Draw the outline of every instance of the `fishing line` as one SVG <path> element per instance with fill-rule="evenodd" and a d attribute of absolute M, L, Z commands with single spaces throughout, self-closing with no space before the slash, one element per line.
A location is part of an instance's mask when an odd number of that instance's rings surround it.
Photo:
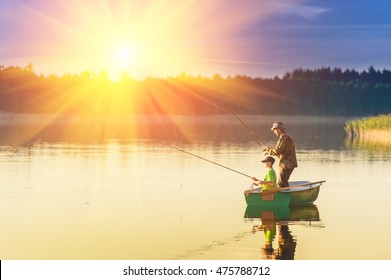
<path fill-rule="evenodd" d="M 211 100 L 201 96 L 197 93 L 195 91 L 191 90 L 191 92 L 203 100 L 206 101 L 211 104 L 218 108 L 222 109 L 227 112 L 237 120 L 246 128 L 250 135 L 254 136 L 256 138 L 256 142 L 263 145 L 268 146 L 265 142 L 256 135 L 254 131 L 247 126 L 240 118 L 225 106 L 222 105 L 212 101 Z M 187 68 L 179 61 L 175 59 L 176 62 L 187 72 L 192 76 L 194 76 L 192 72 Z M 218 102 L 221 103 L 221 102 L 222 101 Z"/>
<path fill-rule="evenodd" d="M 255 137 L 258 143 L 258 144 L 262 144 L 266 146 L 268 146 L 267 144 L 256 135 L 254 131 L 249 128 L 239 117 L 227 108 L 220 106 L 223 109 L 229 113 L 241 123 L 247 129 L 249 133 Z"/>
<path fill-rule="evenodd" d="M 176 150 L 187 154 L 202 160 L 206 161 L 215 165 L 219 166 L 236 173 L 249 178 L 253 179 L 254 177 L 241 172 L 223 165 L 205 158 L 194 154 L 179 148 L 173 146 L 157 140 L 152 140 L 152 141 L 163 145 Z"/>

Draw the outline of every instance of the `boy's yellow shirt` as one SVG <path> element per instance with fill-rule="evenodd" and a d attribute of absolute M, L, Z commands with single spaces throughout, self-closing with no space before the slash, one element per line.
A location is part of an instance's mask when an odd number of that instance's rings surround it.
<path fill-rule="evenodd" d="M 265 190 L 276 187 L 277 185 L 277 178 L 275 170 L 272 168 L 268 168 L 268 169 L 266 173 L 265 177 L 263 181 L 271 181 L 275 184 L 273 186 L 269 186 L 265 184 L 262 184 L 262 190 Z"/>

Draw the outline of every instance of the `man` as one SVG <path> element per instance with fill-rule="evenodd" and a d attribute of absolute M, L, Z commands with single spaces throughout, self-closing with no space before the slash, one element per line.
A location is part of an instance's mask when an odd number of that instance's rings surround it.
<path fill-rule="evenodd" d="M 286 129 L 280 121 L 274 123 L 271 129 L 279 138 L 274 148 L 268 147 L 264 150 L 265 154 L 277 156 L 279 159 L 279 171 L 278 186 L 282 188 L 289 187 L 289 179 L 294 169 L 298 166 L 296 156 L 295 149 L 295 145 L 293 140 L 290 135 L 286 134 Z"/>

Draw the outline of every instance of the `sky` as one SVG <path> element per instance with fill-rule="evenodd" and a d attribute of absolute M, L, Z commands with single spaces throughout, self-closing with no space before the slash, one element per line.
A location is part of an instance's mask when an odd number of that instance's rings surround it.
<path fill-rule="evenodd" d="M 312 69 L 323 67 L 364 70 L 372 66 L 379 70 L 391 68 L 391 1 L 387 0 L 225 0 L 200 1 L 196 0 L 96 0 L 65 0 L 61 1 L 41 0 L 0 0 L 0 65 L 25 66 L 32 62 L 35 73 L 47 75 L 79 74 L 85 71 L 108 74 L 110 78 L 117 79 L 125 72 L 135 78 L 176 76 L 183 73 L 194 76 L 212 76 L 216 73 L 225 76 L 243 75 L 255 77 L 269 77 L 280 76 L 297 68 Z"/>

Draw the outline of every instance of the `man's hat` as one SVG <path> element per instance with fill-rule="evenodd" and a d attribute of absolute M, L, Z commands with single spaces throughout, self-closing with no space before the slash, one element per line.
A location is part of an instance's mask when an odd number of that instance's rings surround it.
<path fill-rule="evenodd" d="M 274 123 L 273 124 L 273 125 L 271 129 L 272 130 L 281 129 L 285 129 L 285 127 L 284 127 L 282 122 L 278 121 Z"/>
<path fill-rule="evenodd" d="M 270 162 L 273 164 L 274 164 L 275 160 L 273 157 L 269 156 L 268 156 L 263 160 L 262 161 L 263 163 Z"/>

